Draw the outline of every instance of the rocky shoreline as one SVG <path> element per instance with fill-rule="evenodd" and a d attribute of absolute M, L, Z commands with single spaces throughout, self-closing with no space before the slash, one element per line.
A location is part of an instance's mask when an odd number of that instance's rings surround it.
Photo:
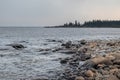
<path fill-rule="evenodd" d="M 44 76 L 39 77 L 41 78 L 33 79 L 34 80 L 120 80 L 120 42 L 119 38 L 118 40 L 89 40 L 71 41 L 66 42 L 60 41 L 59 42 L 61 43 L 61 46 L 57 47 L 54 49 L 41 49 L 38 51 L 52 51 L 52 52 L 57 54 L 57 52 L 61 53 L 62 54 L 66 54 L 70 55 L 70 57 L 64 58 L 60 58 L 59 60 L 62 66 L 65 66 L 65 70 L 64 68 L 63 71 L 61 71 L 55 72 L 56 75 L 48 77 Z M 16 44 L 12 45 L 11 44 L 7 46 L 11 46 L 17 50 L 23 49 L 25 48 L 24 46 L 20 44 Z M 52 40 L 52 42 L 58 42 L 58 41 Z M 46 55 L 45 53 L 42 54 Z"/>
<path fill-rule="evenodd" d="M 60 74 L 58 76 L 56 80 L 120 80 L 120 40 L 92 40 L 90 41 L 82 40 L 75 43 L 71 41 L 69 41 L 61 45 L 62 47 L 62 49 L 67 50 L 66 54 L 71 54 L 71 57 L 68 57 L 64 59 L 61 59 L 60 62 L 61 64 L 66 66 L 66 69 Z"/>

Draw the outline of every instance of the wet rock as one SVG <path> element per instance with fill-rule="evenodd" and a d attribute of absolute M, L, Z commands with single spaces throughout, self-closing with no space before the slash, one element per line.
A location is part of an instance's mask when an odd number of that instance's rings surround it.
<path fill-rule="evenodd" d="M 73 41 L 70 41 L 66 42 L 67 43 L 60 45 L 63 46 L 66 48 L 71 48 L 72 42 Z"/>
<path fill-rule="evenodd" d="M 105 45 L 109 46 L 115 46 L 115 43 L 111 42 L 110 42 Z"/>
<path fill-rule="evenodd" d="M 89 70 L 85 72 L 85 75 L 88 77 L 93 77 L 94 75 L 94 73 L 90 70 Z"/>
<path fill-rule="evenodd" d="M 60 63 L 63 64 L 67 63 L 67 61 L 65 60 L 61 60 Z"/>
<path fill-rule="evenodd" d="M 82 61 L 83 61 L 87 60 L 91 58 L 91 54 L 82 53 L 80 54 L 79 54 L 81 62 Z"/>
<path fill-rule="evenodd" d="M 66 64 L 67 63 L 69 59 L 67 58 L 63 59 L 59 62 L 62 64 Z"/>
<path fill-rule="evenodd" d="M 79 76 L 74 79 L 76 80 L 86 80 L 81 76 Z"/>
<path fill-rule="evenodd" d="M 89 48 L 83 47 L 78 49 L 78 53 L 85 53 L 89 50 L 87 49 Z"/>
<path fill-rule="evenodd" d="M 51 50 L 53 51 L 51 52 L 56 52 L 62 50 L 62 48 L 56 48 Z"/>
<path fill-rule="evenodd" d="M 84 45 L 88 42 L 86 40 L 82 40 L 79 42 L 83 45 Z"/>
<path fill-rule="evenodd" d="M 26 47 L 21 44 L 9 44 L 6 46 L 11 46 L 17 50 L 24 49 Z"/>
<path fill-rule="evenodd" d="M 69 64 L 73 66 L 77 66 L 79 63 L 78 62 L 70 61 Z"/>
<path fill-rule="evenodd" d="M 82 46 L 79 42 L 78 44 L 72 44 L 71 46 L 76 48 L 80 48 Z"/>

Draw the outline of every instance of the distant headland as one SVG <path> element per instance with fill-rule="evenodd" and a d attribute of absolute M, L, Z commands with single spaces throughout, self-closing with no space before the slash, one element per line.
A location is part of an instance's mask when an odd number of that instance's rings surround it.
<path fill-rule="evenodd" d="M 120 20 L 98 20 L 86 21 L 82 24 L 80 24 L 80 21 L 79 23 L 76 19 L 74 23 L 72 22 L 66 23 L 62 25 L 54 26 L 49 26 L 45 28 L 120 28 Z"/>

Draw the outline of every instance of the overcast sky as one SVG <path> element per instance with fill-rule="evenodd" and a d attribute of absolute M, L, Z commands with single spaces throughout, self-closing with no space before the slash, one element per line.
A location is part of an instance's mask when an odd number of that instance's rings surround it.
<path fill-rule="evenodd" d="M 0 0 L 0 26 L 38 26 L 55 25 L 62 24 L 66 22 L 77 20 L 81 22 L 82 22 L 95 19 L 100 19 L 105 20 L 110 19 L 108 20 L 112 19 L 116 20 L 120 19 L 120 0 Z"/>

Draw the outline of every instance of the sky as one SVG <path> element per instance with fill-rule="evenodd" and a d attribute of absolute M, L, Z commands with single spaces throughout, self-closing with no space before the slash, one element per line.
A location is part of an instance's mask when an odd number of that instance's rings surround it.
<path fill-rule="evenodd" d="M 0 26 L 47 26 L 58 25 L 63 24 L 67 22 L 73 22 L 76 20 L 77 20 L 81 23 L 83 23 L 85 21 L 100 19 L 101 20 L 119 20 L 120 18 L 120 0 L 0 0 Z"/>

